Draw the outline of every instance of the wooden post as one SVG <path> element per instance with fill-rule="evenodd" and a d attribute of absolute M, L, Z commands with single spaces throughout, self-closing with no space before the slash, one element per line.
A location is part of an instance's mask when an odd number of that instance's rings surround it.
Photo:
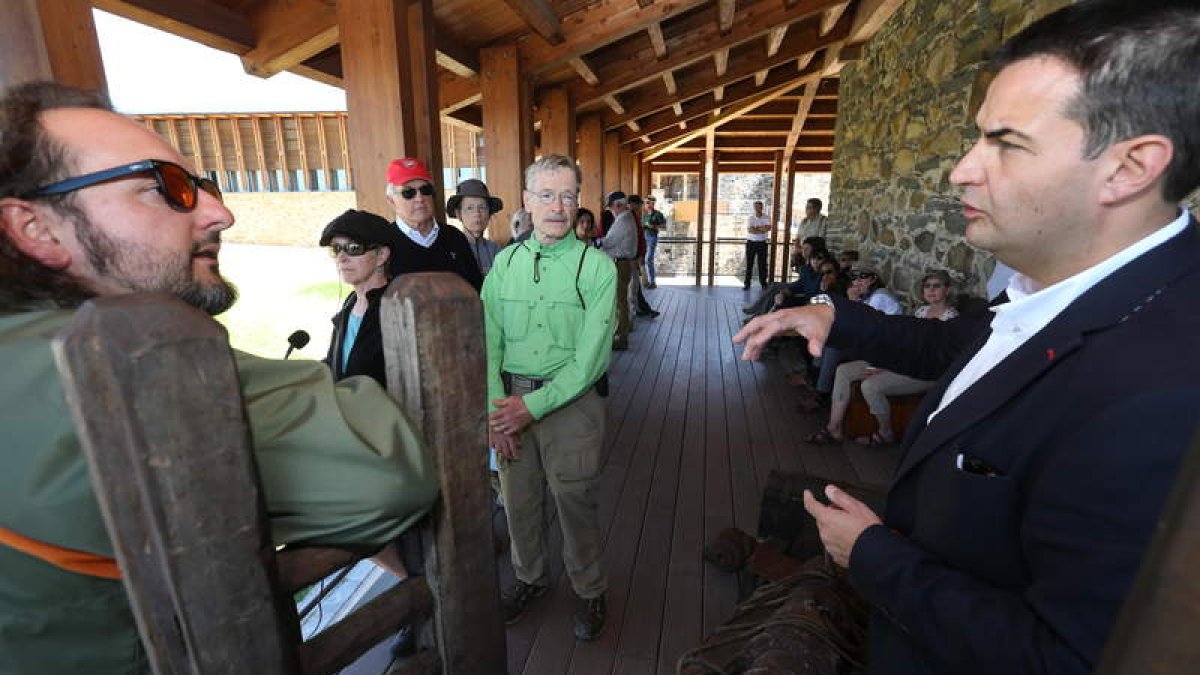
<path fill-rule="evenodd" d="M 783 241 L 784 252 L 782 257 L 784 270 L 781 276 L 784 282 L 790 282 L 791 262 L 791 239 L 794 196 L 795 169 L 796 165 L 794 152 L 788 157 L 787 180 L 787 191 L 785 199 L 785 207 Z"/>
<path fill-rule="evenodd" d="M 386 171 L 389 162 L 399 157 L 415 157 L 425 162 L 433 176 L 439 197 L 434 200 L 438 220 L 442 220 L 443 198 L 441 145 L 431 0 L 357 0 L 337 4 L 344 81 L 347 99 L 350 154 L 358 207 L 390 218 L 394 212 L 385 197 Z"/>
<path fill-rule="evenodd" d="M 703 155 L 697 169 L 698 188 L 697 205 L 697 220 L 695 262 L 695 284 L 698 288 L 701 284 L 703 265 L 704 232 L 708 173 L 709 158 L 707 150 Z"/>
<path fill-rule="evenodd" d="M 513 214 L 522 207 L 523 171 L 532 159 L 533 132 L 527 79 L 521 69 L 518 49 L 514 44 L 480 49 L 482 103 L 487 182 L 490 193 L 500 197 L 506 208 L 491 219 L 489 226 L 490 238 L 503 244 L 511 237 L 509 222 Z"/>
<path fill-rule="evenodd" d="M 6 89 L 19 83 L 36 80 L 50 80 L 77 87 L 107 92 L 107 85 L 94 23 L 92 17 L 90 0 L 5 0 L 0 6 L 0 88 Z"/>
<path fill-rule="evenodd" d="M 604 190 L 604 136 L 600 115 L 594 113 L 580 117 L 578 131 L 578 143 L 576 155 L 582 173 L 581 194 L 580 204 L 585 206 L 594 212 L 599 219 L 600 214 L 597 208 L 603 198 Z"/>
<path fill-rule="evenodd" d="M 213 566 L 216 560 L 273 559 L 235 368 L 224 329 L 203 313 L 165 295 L 128 295 L 91 301 L 78 310 L 73 324 L 51 343 L 80 440 L 89 463 L 89 474 L 108 530 L 137 624 L 153 668 L 157 673 L 293 673 L 298 665 L 291 647 L 299 632 L 286 594 L 271 594 L 278 585 L 272 565 Z M 205 485 L 196 485 L 196 476 L 204 476 Z M 240 531 L 254 536 L 225 536 Z"/>
<path fill-rule="evenodd" d="M 402 276 L 392 282 L 383 296 L 381 310 L 388 389 L 422 431 L 439 470 L 441 493 L 433 515 L 433 528 L 426 567 L 435 597 L 435 621 L 444 675 L 503 675 L 507 669 L 506 648 L 491 527 L 487 475 L 487 436 L 485 422 L 485 358 L 482 306 L 478 294 L 457 275 L 450 273 L 415 273 Z"/>
<path fill-rule="evenodd" d="M 541 146 L 542 154 L 560 154 L 574 158 L 576 135 L 575 107 L 570 91 L 564 87 L 555 87 L 543 91 L 538 101 L 539 118 L 541 122 Z"/>
<path fill-rule="evenodd" d="M 720 175 L 719 168 L 720 153 L 714 150 L 712 154 L 711 167 L 712 165 L 711 184 L 709 191 L 710 207 L 710 232 L 711 250 L 708 262 L 708 271 L 707 278 L 708 286 L 713 286 L 715 282 L 715 265 L 717 257 L 717 237 L 719 179 Z"/>
<path fill-rule="evenodd" d="M 603 160 L 604 164 L 603 180 L 604 184 L 602 199 L 609 193 L 620 189 L 620 137 L 619 132 L 609 131 L 604 134 Z"/>
<path fill-rule="evenodd" d="M 627 194 L 633 194 L 636 190 L 636 184 L 633 174 L 632 154 L 628 148 L 628 145 L 622 145 L 618 146 L 618 170 L 620 174 L 619 183 L 619 189 L 623 191 Z"/>
<path fill-rule="evenodd" d="M 771 219 L 772 227 L 770 237 L 768 264 L 768 279 L 773 282 L 775 280 L 776 260 L 778 256 L 778 229 L 780 217 L 779 205 L 781 192 L 783 150 L 775 150 L 773 194 L 771 205 Z"/>

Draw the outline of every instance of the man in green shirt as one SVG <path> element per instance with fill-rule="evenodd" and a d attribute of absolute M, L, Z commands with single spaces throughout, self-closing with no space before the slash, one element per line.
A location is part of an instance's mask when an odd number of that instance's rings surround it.
<path fill-rule="evenodd" d="M 616 268 L 608 256 L 577 240 L 573 228 L 580 177 L 573 159 L 552 154 L 532 164 L 525 172 L 524 206 L 533 219 L 533 237 L 505 249 L 495 261 L 482 289 L 486 329 L 490 440 L 498 455 L 501 486 L 512 544 L 511 553 L 517 581 L 503 596 L 506 623 L 516 622 L 532 599 L 544 594 L 550 582 L 543 525 L 543 493 L 548 484 L 563 531 L 563 560 L 580 605 L 575 617 L 575 635 L 581 640 L 594 640 L 604 628 L 606 580 L 599 566 L 604 541 L 598 523 L 595 483 L 600 471 L 605 413 L 604 403 L 593 387 L 610 363 L 616 296 Z"/>
<path fill-rule="evenodd" d="M 37 82 L 0 93 L 0 359 L 6 374 L 0 381 L 0 429 L 5 439 L 0 462 L 0 647 L 0 673 L 140 673 L 149 671 L 50 351 L 50 339 L 71 321 L 74 309 L 90 298 L 138 292 L 168 292 L 213 315 L 231 306 L 236 294 L 217 269 L 221 233 L 235 221 L 214 183 L 190 173 L 178 152 L 152 131 L 112 111 L 100 96 L 58 85 Z M 437 493 L 437 475 L 412 425 L 373 379 L 355 376 L 334 384 L 327 368 L 315 361 L 278 361 L 234 353 L 274 543 L 384 546 L 427 511 Z"/>

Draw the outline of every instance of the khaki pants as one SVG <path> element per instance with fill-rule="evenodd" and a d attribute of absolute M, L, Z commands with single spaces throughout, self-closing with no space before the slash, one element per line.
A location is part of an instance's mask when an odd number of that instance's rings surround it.
<path fill-rule="evenodd" d="M 625 339 L 630 331 L 630 317 L 628 297 L 631 281 L 630 266 L 628 261 L 614 259 L 617 271 L 616 307 L 617 311 L 617 326 L 615 336 L 618 340 Z"/>
<path fill-rule="evenodd" d="M 546 544 L 544 491 L 547 484 L 556 508 L 563 535 L 563 561 L 575 592 L 581 598 L 594 598 L 604 593 L 608 584 L 599 567 L 604 541 L 599 527 L 595 485 L 599 476 L 605 420 L 605 402 L 590 388 L 582 397 L 533 423 L 522 435 L 518 460 L 498 459 L 500 481 L 511 540 L 511 557 L 516 577 L 525 583 L 543 585 L 549 584 Z M 512 394 L 528 393 L 517 388 Z"/>

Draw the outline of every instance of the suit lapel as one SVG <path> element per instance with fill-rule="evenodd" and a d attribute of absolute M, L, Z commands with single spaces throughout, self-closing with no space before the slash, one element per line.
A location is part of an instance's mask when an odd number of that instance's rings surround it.
<path fill-rule="evenodd" d="M 1080 296 L 1046 326 L 964 391 L 925 427 L 906 437 L 908 448 L 894 478 L 898 480 L 938 447 L 985 418 L 1079 348 L 1088 335 L 1128 320 L 1162 293 L 1171 282 L 1195 270 L 1200 261 L 1196 222 L 1192 220 L 1184 232 L 1119 269 Z M 923 401 L 918 419 L 923 422 L 936 407 L 952 381 L 984 344 L 991 333 L 990 329 L 941 379 L 937 388 Z"/>

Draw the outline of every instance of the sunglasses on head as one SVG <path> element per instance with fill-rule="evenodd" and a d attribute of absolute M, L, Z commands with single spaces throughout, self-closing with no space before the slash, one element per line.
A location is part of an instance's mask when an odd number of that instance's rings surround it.
<path fill-rule="evenodd" d="M 342 251 L 351 257 L 358 257 L 363 255 L 368 251 L 380 248 L 380 244 L 365 244 L 357 242 L 351 242 L 344 244 L 340 244 L 334 243 L 329 246 L 331 257 L 336 258 Z"/>
<path fill-rule="evenodd" d="M 436 193 L 434 187 L 428 183 L 424 183 L 418 189 L 410 186 L 404 187 L 399 190 L 399 194 L 406 200 L 411 200 L 419 193 L 425 196 L 432 196 Z"/>
<path fill-rule="evenodd" d="M 38 188 L 23 197 L 32 198 L 65 194 L 102 183 L 151 173 L 156 181 L 158 190 L 173 209 L 183 212 L 189 212 L 195 209 L 199 198 L 199 191 L 202 190 L 219 201 L 223 201 L 220 189 L 213 180 L 193 175 L 181 166 L 172 162 L 150 159 L 99 171 L 67 179 Z"/>

